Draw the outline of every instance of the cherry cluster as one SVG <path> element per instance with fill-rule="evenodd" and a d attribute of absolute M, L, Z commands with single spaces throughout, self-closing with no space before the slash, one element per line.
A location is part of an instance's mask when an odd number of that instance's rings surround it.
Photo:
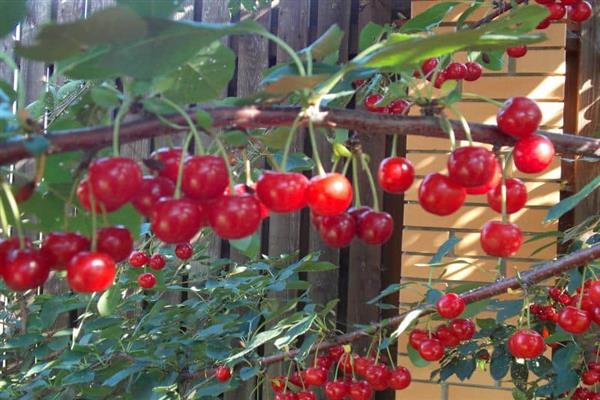
<path fill-rule="evenodd" d="M 546 29 L 552 21 L 558 21 L 567 16 L 567 19 L 573 22 L 583 22 L 591 17 L 593 9 L 589 1 L 582 0 L 534 0 L 539 4 L 546 6 L 550 14 L 538 25 L 537 29 Z"/>
<path fill-rule="evenodd" d="M 575 391 L 571 398 L 571 400 L 600 400 L 600 392 L 595 392 L 586 388 L 578 387 Z"/>

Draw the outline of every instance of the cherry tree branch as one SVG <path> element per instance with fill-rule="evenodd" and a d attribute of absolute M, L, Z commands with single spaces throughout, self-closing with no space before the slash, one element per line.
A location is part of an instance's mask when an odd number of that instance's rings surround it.
<path fill-rule="evenodd" d="M 469 27 L 476 28 L 480 26 L 490 22 L 504 13 L 512 9 L 513 7 L 511 2 L 502 2 L 499 6 L 495 8 L 496 9 L 484 17 L 474 23 Z M 527 0 L 516 0 L 516 3 L 525 3 Z"/>

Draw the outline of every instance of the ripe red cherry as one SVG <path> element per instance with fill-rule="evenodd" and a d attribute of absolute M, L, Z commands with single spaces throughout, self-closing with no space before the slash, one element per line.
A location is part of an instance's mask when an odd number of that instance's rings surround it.
<path fill-rule="evenodd" d="M 591 318 L 590 313 L 584 310 L 577 308 L 573 306 L 567 306 L 560 311 L 558 318 L 558 323 L 561 328 L 568 332 L 575 334 L 580 334 L 588 330 L 591 324 Z"/>
<path fill-rule="evenodd" d="M 266 171 L 258 180 L 256 184 L 256 192 L 261 202 L 271 211 L 283 213 L 292 212 L 300 209 L 306 206 L 306 192 L 309 182 L 307 177 L 300 173 L 286 173 L 280 172 Z"/>
<path fill-rule="evenodd" d="M 429 361 L 435 361 L 439 360 L 443 357 L 444 353 L 444 346 L 439 340 L 434 338 L 430 338 L 422 341 L 419 347 L 418 351 L 420 355 L 424 360 Z"/>
<path fill-rule="evenodd" d="M 431 58 L 424 61 L 421 66 L 421 69 L 426 78 L 427 78 L 431 77 L 432 73 L 438 65 L 440 61 L 436 58 Z M 417 77 L 419 77 L 421 73 L 417 72 Z"/>
<path fill-rule="evenodd" d="M 383 364 L 375 364 L 370 366 L 365 373 L 365 378 L 367 382 L 371 385 L 374 390 L 378 391 L 382 391 L 388 388 L 388 386 L 391 374 L 390 370 Z"/>
<path fill-rule="evenodd" d="M 489 190 L 494 188 L 500 183 L 502 176 L 502 171 L 500 165 L 498 161 L 496 161 L 494 170 L 494 174 L 492 178 L 489 182 L 485 184 L 480 186 L 470 187 L 465 188 L 467 194 L 476 195 L 486 194 Z"/>
<path fill-rule="evenodd" d="M 345 350 L 343 346 L 339 345 L 340 346 L 335 346 L 328 349 L 328 353 L 329 357 L 333 359 L 335 362 L 339 361 L 339 360 L 345 352 Z"/>
<path fill-rule="evenodd" d="M 312 367 L 305 370 L 304 376 L 304 381 L 306 385 L 315 386 L 321 386 L 325 384 L 327 380 L 328 376 L 328 369 L 321 367 Z"/>
<path fill-rule="evenodd" d="M 89 250 L 90 242 L 86 237 L 78 233 L 72 232 L 50 232 L 44 239 L 42 243 L 41 250 L 47 258 L 50 267 L 59 270 L 65 270 L 68 263 L 71 258 L 80 252 Z"/>
<path fill-rule="evenodd" d="M 556 0 L 534 0 L 539 4 L 550 4 L 554 2 Z"/>
<path fill-rule="evenodd" d="M 557 3 L 551 3 L 546 6 L 550 14 L 547 18 L 551 20 L 559 20 L 563 18 L 565 16 L 566 10 L 565 6 L 561 4 Z"/>
<path fill-rule="evenodd" d="M 474 322 L 470 319 L 455 319 L 449 323 L 449 327 L 454 333 L 461 341 L 470 340 L 473 336 L 475 332 L 475 326 Z"/>
<path fill-rule="evenodd" d="M 480 244 L 485 253 L 491 256 L 507 258 L 517 253 L 523 241 L 522 232 L 516 224 L 510 223 L 503 223 L 499 221 L 488 221 L 482 228 L 480 236 Z"/>
<path fill-rule="evenodd" d="M 382 160 L 379 166 L 377 175 L 379 186 L 385 191 L 391 193 L 403 193 L 410 187 L 414 180 L 415 171 L 411 162 L 407 159 L 403 157 L 389 157 Z"/>
<path fill-rule="evenodd" d="M 261 219 L 266 219 L 269 215 L 269 209 L 265 205 L 265 204 L 261 202 L 256 192 L 255 188 L 255 184 L 252 184 L 252 186 L 240 183 L 235 185 L 234 186 L 235 193 L 238 195 L 250 195 L 256 198 L 259 203 L 260 207 L 260 211 Z M 229 185 L 225 190 L 224 195 L 230 194 L 230 190 Z M 206 224 L 208 225 L 208 220 Z"/>
<path fill-rule="evenodd" d="M 588 289 L 590 298 L 593 304 L 596 305 L 600 306 L 600 280 L 594 280 L 596 281 L 591 281 L 590 285 Z"/>
<path fill-rule="evenodd" d="M 482 73 L 482 68 L 480 64 L 476 62 L 468 62 L 466 63 L 465 64 L 466 70 L 466 74 L 464 78 L 465 81 L 475 81 L 479 79 L 481 77 Z"/>
<path fill-rule="evenodd" d="M 88 293 L 104 291 L 113 284 L 116 273 L 116 268 L 115 263 L 109 255 L 99 252 L 83 252 L 78 254 L 70 260 L 67 269 L 67 281 L 72 290 L 83 293 Z"/>
<path fill-rule="evenodd" d="M 536 331 L 528 329 L 521 329 L 512 334 L 508 342 L 508 348 L 511 354 L 516 358 L 531 359 L 536 358 L 544 352 L 546 347 L 543 337 Z"/>
<path fill-rule="evenodd" d="M 215 376 L 218 381 L 223 382 L 227 381 L 231 378 L 232 374 L 231 370 L 229 367 L 225 366 L 220 366 L 216 369 L 215 374 Z"/>
<path fill-rule="evenodd" d="M 271 380 L 271 386 L 274 392 L 278 393 L 281 392 L 285 389 L 285 385 L 288 378 L 281 376 L 277 377 L 276 377 Z"/>
<path fill-rule="evenodd" d="M 183 243 L 180 243 L 176 245 L 175 250 L 175 254 L 178 259 L 182 260 L 186 260 L 192 257 L 193 253 L 193 248 L 191 244 L 187 242 Z"/>
<path fill-rule="evenodd" d="M 390 114 L 397 115 L 407 114 L 406 113 L 410 106 L 409 102 L 403 99 L 397 99 L 393 101 L 386 107 L 386 112 Z"/>
<path fill-rule="evenodd" d="M 497 112 L 497 125 L 500 130 L 506 134 L 521 138 L 534 134 L 538 128 L 542 118 L 542 113 L 536 102 L 526 97 L 512 97 L 507 100 Z"/>
<path fill-rule="evenodd" d="M 152 232 L 162 241 L 166 243 L 177 243 L 190 241 L 200 228 L 204 217 L 201 213 L 198 205 L 191 200 L 187 199 L 183 199 L 161 198 L 155 205 L 151 214 L 150 219 Z"/>
<path fill-rule="evenodd" d="M 119 262 L 125 260 L 131 253 L 133 249 L 133 238 L 128 229 L 122 226 L 112 226 L 99 229 L 97 233 L 97 248 L 98 252 L 105 253 L 112 257 L 115 262 Z"/>
<path fill-rule="evenodd" d="M 527 173 L 538 173 L 543 171 L 552 163 L 555 152 L 554 146 L 551 141 L 544 136 L 540 135 L 532 135 L 532 136 L 525 138 L 519 140 L 515 146 L 513 152 L 513 160 L 517 169 L 522 172 Z"/>
<path fill-rule="evenodd" d="M 461 80 L 465 78 L 467 74 L 467 68 L 464 64 L 456 62 L 452 62 L 445 68 L 446 76 L 449 79 L 457 80 Z"/>
<path fill-rule="evenodd" d="M 450 155 L 447 164 L 449 177 L 456 183 L 464 187 L 477 187 L 489 183 L 494 177 L 497 160 L 492 152 L 482 147 L 474 146 L 466 146 L 455 149 Z"/>
<path fill-rule="evenodd" d="M 365 376 L 366 371 L 370 366 L 374 364 L 374 359 L 370 357 L 366 357 L 356 356 L 354 359 L 354 369 L 357 375 L 361 376 Z"/>
<path fill-rule="evenodd" d="M 130 255 L 128 261 L 131 266 L 135 268 L 140 268 L 147 264 L 148 263 L 150 259 L 147 254 L 142 251 L 133 251 Z"/>
<path fill-rule="evenodd" d="M 20 248 L 20 242 L 18 237 L 9 237 L 11 238 L 1 239 L 0 242 L 0 275 L 2 274 L 5 267 L 8 254 L 12 251 Z M 24 238 L 25 242 L 25 248 L 28 248 L 32 246 L 31 242 L 28 238 Z"/>
<path fill-rule="evenodd" d="M 591 4 L 586 1 L 581 1 L 569 7 L 568 14 L 568 19 L 575 22 L 581 22 L 589 19 L 592 14 L 593 10 Z"/>
<path fill-rule="evenodd" d="M 436 308 L 438 312 L 443 318 L 450 319 L 458 317 L 464 311 L 465 307 L 465 303 L 462 297 L 455 293 L 447 293 L 440 297 L 440 298 L 436 303 Z"/>
<path fill-rule="evenodd" d="M 600 373 L 597 372 L 592 370 L 589 370 L 582 373 L 581 378 L 582 382 L 586 385 L 587 385 L 591 386 L 600 381 Z"/>
<path fill-rule="evenodd" d="M 319 215 L 328 216 L 340 214 L 348 208 L 352 201 L 352 186 L 346 177 L 338 173 L 330 173 L 323 176 L 318 175 L 311 178 L 306 194 L 307 196 L 307 202 L 312 211 Z"/>
<path fill-rule="evenodd" d="M 285 392 L 280 392 L 275 394 L 274 399 L 275 400 L 298 400 L 297 397 L 296 393 L 289 391 Z"/>
<path fill-rule="evenodd" d="M 506 186 L 506 212 L 509 214 L 514 213 L 520 210 L 525 206 L 527 199 L 527 190 L 525 185 L 519 178 L 508 178 L 505 180 Z M 487 202 L 493 210 L 500 213 L 502 208 L 501 196 L 502 190 L 502 186 L 501 183 L 487 193 Z"/>
<path fill-rule="evenodd" d="M 349 391 L 348 396 L 350 400 L 370 400 L 373 394 L 373 390 L 371 386 L 368 382 L 364 381 L 356 381 L 351 383 Z"/>
<path fill-rule="evenodd" d="M 150 272 L 146 272 L 139 275 L 137 279 L 138 284 L 140 287 L 145 289 L 149 289 L 153 288 L 156 284 L 157 280 L 154 274 Z"/>
<path fill-rule="evenodd" d="M 341 248 L 349 246 L 356 232 L 356 223 L 353 217 L 347 213 L 343 213 L 332 216 L 324 216 L 320 222 L 319 233 L 321 238 L 328 246 L 336 248 Z"/>
<path fill-rule="evenodd" d="M 345 382 L 339 381 L 331 381 L 326 383 L 325 388 L 325 394 L 328 400 L 342 400 L 347 396 L 348 392 L 348 387 Z"/>
<path fill-rule="evenodd" d="M 549 27 L 551 23 L 551 20 L 548 18 L 544 18 L 536 27 L 536 29 L 541 30 L 545 29 Z"/>
<path fill-rule="evenodd" d="M 162 269 L 166 265 L 166 261 L 165 257 L 161 254 L 156 253 L 158 254 L 153 254 L 150 258 L 148 264 L 151 269 L 158 270 Z"/>
<path fill-rule="evenodd" d="M 519 58 L 524 56 L 527 52 L 527 46 L 523 45 L 521 46 L 517 46 L 509 48 L 506 49 L 506 52 L 509 57 L 514 58 Z"/>
<path fill-rule="evenodd" d="M 174 147 L 172 148 L 159 148 L 150 154 L 150 159 L 156 162 L 149 164 L 150 168 L 156 170 L 160 176 L 168 179 L 174 183 L 176 182 L 178 173 L 180 160 L 182 153 L 182 149 L 179 147 Z M 155 164 L 159 164 L 158 168 L 154 168 Z"/>
<path fill-rule="evenodd" d="M 442 216 L 449 215 L 458 210 L 464 203 L 466 196 L 466 192 L 464 188 L 453 181 L 447 176 L 437 173 L 433 173 L 425 176 L 419 188 L 418 195 L 421 206 L 427 211 L 434 214 Z"/>
<path fill-rule="evenodd" d="M 428 332 L 418 328 L 416 328 L 410 333 L 409 338 L 409 344 L 416 350 L 418 350 L 421 344 L 424 340 L 429 339 L 429 335 Z"/>
<path fill-rule="evenodd" d="M 107 204 L 118 204 L 122 205 L 128 202 L 139 192 L 143 178 L 141 169 L 135 161 L 124 157 L 105 157 L 94 161 L 89 168 L 88 177 L 94 196 L 100 202 Z"/>
<path fill-rule="evenodd" d="M 77 197 L 79 202 L 86 210 L 91 211 L 90 186 L 89 181 L 87 177 L 82 179 L 78 185 L 76 192 Z M 99 200 L 98 198 L 94 198 L 95 209 L 96 213 L 100 213 L 103 209 L 109 213 L 116 210 L 122 206 L 123 204 L 115 202 L 104 202 Z"/>
<path fill-rule="evenodd" d="M 323 368 L 327 370 L 329 370 L 335 362 L 335 360 L 328 356 L 325 355 L 321 356 L 317 356 L 315 361 L 315 365 Z"/>
<path fill-rule="evenodd" d="M 259 201 L 253 196 L 247 195 L 235 196 L 225 195 L 220 197 L 213 203 L 209 212 L 209 219 L 210 225 L 216 234 L 223 239 L 238 239 L 249 236 L 257 230 L 261 222 L 260 207 Z"/>
<path fill-rule="evenodd" d="M 448 79 L 447 75 L 445 71 L 439 71 L 435 78 L 434 85 L 435 88 L 440 89 L 442 86 Z"/>
<path fill-rule="evenodd" d="M 391 215 L 385 212 L 379 212 L 371 210 L 361 214 L 358 219 L 357 228 L 357 236 L 364 242 L 368 244 L 375 245 L 383 244 L 388 241 L 392 234 L 394 224 Z"/>
<path fill-rule="evenodd" d="M 132 204 L 139 213 L 147 217 L 150 215 L 153 207 L 161 197 L 169 197 L 173 195 L 175 188 L 175 186 L 173 182 L 167 178 L 159 176 L 160 177 L 145 176 L 142 181 L 138 194 L 132 199 Z"/>
<path fill-rule="evenodd" d="M 385 111 L 386 107 L 378 105 L 378 104 L 383 98 L 384 97 L 380 94 L 376 93 L 377 94 L 371 94 L 365 97 L 364 102 L 364 107 L 369 111 L 374 112 L 378 112 L 380 113 Z"/>
<path fill-rule="evenodd" d="M 36 288 L 44 284 L 49 276 L 50 266 L 48 259 L 43 253 L 35 249 L 27 248 L 21 249 L 17 248 L 12 250 L 7 254 L 3 274 L 6 286 L 14 291 L 23 291 Z"/>
<path fill-rule="evenodd" d="M 452 329 L 446 325 L 439 325 L 436 330 L 436 338 L 441 342 L 444 347 L 454 347 L 460 345 L 460 339 L 456 335 Z"/>
<path fill-rule="evenodd" d="M 316 400 L 317 398 L 315 393 L 310 391 L 302 391 L 297 393 L 296 394 L 296 400 Z"/>
<path fill-rule="evenodd" d="M 411 381 L 411 376 L 410 372 L 406 367 L 399 366 L 391 371 L 391 375 L 388 384 L 391 389 L 396 390 L 402 390 L 406 388 L 410 385 Z"/>
<path fill-rule="evenodd" d="M 202 156 L 194 156 L 187 159 L 184 164 L 182 184 L 182 191 L 189 197 L 196 200 L 210 200 L 222 195 L 229 182 L 227 167 L 223 158 L 218 156 L 210 155 L 204 155 Z"/>

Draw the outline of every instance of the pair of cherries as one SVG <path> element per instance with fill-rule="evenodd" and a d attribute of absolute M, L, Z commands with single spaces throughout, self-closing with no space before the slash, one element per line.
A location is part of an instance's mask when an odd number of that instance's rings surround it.
<path fill-rule="evenodd" d="M 593 12 L 593 9 L 590 2 L 582 0 L 534 0 L 539 4 L 543 5 L 549 10 L 549 15 L 538 25 L 538 29 L 544 29 L 548 27 L 552 21 L 557 21 L 562 19 L 566 15 L 568 20 L 575 22 L 582 22 L 590 18 Z"/>

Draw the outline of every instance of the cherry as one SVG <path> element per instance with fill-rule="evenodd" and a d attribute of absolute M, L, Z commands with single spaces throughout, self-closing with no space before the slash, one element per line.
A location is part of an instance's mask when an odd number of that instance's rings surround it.
<path fill-rule="evenodd" d="M 316 366 L 323 368 L 328 371 L 335 362 L 336 361 L 332 358 L 328 356 L 317 356 L 315 362 Z"/>
<path fill-rule="evenodd" d="M 536 358 L 544 352 L 546 347 L 543 337 L 536 331 L 528 329 L 521 329 L 512 334 L 508 341 L 508 348 L 511 354 L 516 358 L 531 359 Z"/>
<path fill-rule="evenodd" d="M 414 180 L 415 171 L 411 162 L 407 159 L 403 157 L 389 157 L 382 160 L 379 166 L 377 176 L 380 187 L 385 191 L 391 193 L 403 193 L 410 187 Z"/>
<path fill-rule="evenodd" d="M 560 311 L 558 318 L 558 325 L 564 330 L 571 333 L 576 334 L 580 334 L 588 330 L 592 322 L 590 312 L 580 309 L 573 306 L 567 306 Z"/>
<path fill-rule="evenodd" d="M 347 213 L 351 215 L 355 220 L 358 224 L 358 220 L 361 215 L 367 212 L 372 210 L 370 207 L 366 206 L 361 206 L 359 207 L 352 207 L 347 210 Z"/>
<path fill-rule="evenodd" d="M 354 218 L 348 213 L 342 213 L 342 214 L 331 216 L 323 216 L 319 227 L 319 233 L 322 239 L 328 246 L 336 248 L 341 248 L 349 246 L 356 232 L 356 223 Z"/>
<path fill-rule="evenodd" d="M 349 375 L 353 373 L 354 369 L 353 362 L 353 355 L 349 353 L 343 353 L 338 362 L 338 366 L 339 370 L 343 371 L 344 373 Z"/>
<path fill-rule="evenodd" d="M 512 256 L 517 253 L 523 241 L 522 232 L 516 224 L 510 223 L 503 223 L 499 221 L 488 221 L 482 228 L 480 236 L 480 244 L 485 253 L 491 256 L 506 258 Z"/>
<path fill-rule="evenodd" d="M 410 106 L 409 102 L 403 99 L 397 99 L 393 101 L 386 107 L 386 112 L 390 114 L 397 115 L 401 115 L 406 114 Z"/>
<path fill-rule="evenodd" d="M 304 376 L 304 381 L 306 385 L 317 386 L 321 386 L 325 384 L 327 380 L 328 376 L 328 369 L 321 367 L 312 367 L 305 370 Z"/>
<path fill-rule="evenodd" d="M 287 379 L 282 376 L 278 376 L 280 377 L 276 377 L 271 380 L 271 386 L 274 392 L 278 393 L 284 391 Z"/>
<path fill-rule="evenodd" d="M 217 380 L 221 382 L 225 382 L 229 380 L 231 378 L 232 374 L 231 370 L 229 367 L 225 366 L 218 366 L 215 372 L 215 376 Z"/>
<path fill-rule="evenodd" d="M 556 0 L 534 0 L 539 4 L 550 4 L 554 2 Z"/>
<path fill-rule="evenodd" d="M 271 211 L 283 213 L 292 212 L 300 209 L 306 207 L 306 193 L 309 183 L 308 178 L 300 173 L 285 173 L 281 172 L 265 171 L 256 184 L 256 193 L 261 202 Z"/>
<path fill-rule="evenodd" d="M 475 81 L 479 79 L 481 77 L 482 73 L 482 68 L 480 64 L 476 62 L 469 62 L 465 63 L 466 73 L 464 79 L 466 81 Z"/>
<path fill-rule="evenodd" d="M 542 114 L 536 102 L 526 97 L 512 97 L 505 101 L 502 107 L 497 111 L 497 125 L 500 130 L 506 134 L 521 138 L 534 134 L 538 128 L 542 118 Z"/>
<path fill-rule="evenodd" d="M 464 79 L 467 75 L 467 68 L 464 64 L 456 62 L 452 62 L 447 66 L 445 70 L 446 75 L 447 79 L 460 80 Z"/>
<path fill-rule="evenodd" d="M 341 400 L 345 398 L 348 393 L 349 389 L 345 382 L 339 381 L 331 381 L 326 383 L 325 388 L 325 394 L 328 400 Z"/>
<path fill-rule="evenodd" d="M 544 18 L 536 27 L 536 29 L 541 30 L 545 29 L 549 27 L 551 23 L 551 20 L 548 18 Z"/>
<path fill-rule="evenodd" d="M 133 251 L 130 255 L 128 261 L 131 266 L 135 268 L 140 268 L 147 264 L 148 263 L 150 259 L 147 254 L 142 251 Z"/>
<path fill-rule="evenodd" d="M 434 85 L 435 88 L 440 89 L 442 86 L 448 79 L 447 75 L 445 71 L 439 71 L 435 78 Z"/>
<path fill-rule="evenodd" d="M 467 194 L 476 195 L 486 194 L 489 190 L 494 188 L 500 183 L 502 176 L 502 170 L 498 161 L 496 161 L 495 165 L 493 178 L 489 182 L 485 184 L 480 186 L 470 187 L 465 188 Z"/>
<path fill-rule="evenodd" d="M 378 105 L 378 104 L 383 98 L 384 97 L 380 94 L 376 93 L 375 94 L 371 94 L 365 97 L 364 102 L 363 101 L 364 106 L 368 111 L 381 113 L 385 111 L 386 107 Z"/>
<path fill-rule="evenodd" d="M 422 341 L 419 347 L 418 351 L 420 355 L 424 360 L 429 361 L 436 361 L 441 359 L 444 355 L 444 347 L 442 343 L 437 339 L 433 338 L 429 338 Z"/>
<path fill-rule="evenodd" d="M 105 253 L 112 257 L 115 262 L 119 262 L 125 260 L 131 253 L 133 249 L 133 238 L 128 229 L 122 226 L 112 226 L 99 229 L 97 232 L 97 248 L 98 252 Z"/>
<path fill-rule="evenodd" d="M 322 176 L 318 175 L 311 178 L 306 192 L 307 202 L 312 211 L 319 215 L 328 216 L 340 214 L 348 208 L 352 201 L 352 186 L 346 177 L 338 173 L 330 173 Z"/>
<path fill-rule="evenodd" d="M 589 19 L 592 14 L 593 10 L 591 4 L 586 1 L 581 1 L 569 7 L 568 14 L 568 19 L 575 22 L 581 22 Z"/>
<path fill-rule="evenodd" d="M 71 259 L 67 267 L 67 281 L 72 290 L 83 293 L 99 292 L 105 290 L 112 285 L 116 274 L 116 268 L 115 263 L 111 257 L 107 254 L 99 252 L 81 252 Z"/>
<path fill-rule="evenodd" d="M 216 234 L 223 239 L 238 239 L 246 237 L 255 232 L 259 227 L 261 220 L 259 201 L 253 196 L 247 195 L 235 196 L 225 195 L 220 197 L 213 203 L 209 213 L 209 219 L 210 225 Z"/>
<path fill-rule="evenodd" d="M 452 329 L 446 325 L 439 325 L 436 330 L 436 338 L 441 342 L 444 347 L 454 347 L 460 345 L 460 339 L 456 335 Z"/>
<path fill-rule="evenodd" d="M 391 389 L 396 390 L 402 390 L 406 388 L 410 385 L 411 381 L 411 376 L 410 372 L 406 367 L 399 366 L 391 371 L 391 375 L 388 384 Z"/>
<path fill-rule="evenodd" d="M 193 248 L 191 244 L 187 242 L 183 242 L 185 243 L 180 243 L 176 245 L 175 250 L 175 254 L 178 259 L 182 260 L 186 260 L 192 257 L 193 253 Z"/>
<path fill-rule="evenodd" d="M 149 289 L 153 288 L 156 284 L 157 280 L 155 275 L 153 273 L 149 272 L 144 272 L 146 273 L 143 273 L 138 276 L 137 281 L 140 287 L 145 289 Z"/>
<path fill-rule="evenodd" d="M 581 378 L 582 382 L 586 385 L 590 386 L 596 384 L 594 383 L 600 382 L 600 373 L 597 372 L 592 370 L 589 370 L 582 373 Z"/>
<path fill-rule="evenodd" d="M 150 268 L 156 270 L 160 270 L 164 268 L 166 264 L 166 260 L 164 256 L 161 254 L 156 253 L 158 254 L 153 254 L 150 258 L 148 264 Z"/>
<path fill-rule="evenodd" d="M 222 195 L 229 182 L 227 167 L 223 158 L 218 156 L 210 155 L 204 155 L 202 156 L 194 156 L 187 159 L 184 163 L 182 185 L 182 191 L 189 197 L 196 200 L 210 200 Z"/>
<path fill-rule="evenodd" d="M 513 151 L 513 160 L 517 169 L 522 172 L 527 173 L 538 173 L 543 171 L 552 163 L 555 152 L 554 146 L 551 141 L 544 136 L 540 135 L 532 135 L 532 136 L 519 140 L 516 144 Z"/>
<path fill-rule="evenodd" d="M 78 233 L 72 232 L 50 232 L 44 239 L 41 246 L 41 250 L 48 259 L 50 267 L 59 270 L 65 270 L 68 263 L 71 258 L 80 252 L 89 250 L 90 242 L 86 237 Z"/>
<path fill-rule="evenodd" d="M 135 161 L 124 157 L 105 157 L 95 160 L 90 166 L 88 172 L 88 179 L 94 195 L 98 201 L 107 204 L 117 204 L 122 205 L 128 202 L 139 192 L 143 178 L 141 169 Z"/>
<path fill-rule="evenodd" d="M 9 251 L 5 259 L 5 265 L 3 271 L 3 276 L 7 287 L 14 291 L 23 291 L 36 288 L 44 284 L 48 278 L 50 270 L 50 264 L 48 259 L 42 252 L 35 249 L 29 248 L 21 249 L 17 248 Z"/>
<path fill-rule="evenodd" d="M 596 305 L 600 305 L 600 280 L 594 280 L 596 281 L 591 281 L 589 288 L 588 288 L 591 301 Z"/>
<path fill-rule="evenodd" d="M 298 400 L 297 397 L 296 393 L 289 391 L 285 392 L 276 393 L 273 400 Z"/>
<path fill-rule="evenodd" d="M 9 238 L 0 240 L 0 275 L 2 274 L 6 264 L 6 260 L 9 253 L 13 250 L 20 248 L 20 242 L 18 237 L 11 237 Z M 25 238 L 25 247 L 28 248 L 32 246 L 31 241 L 27 238 Z"/>
<path fill-rule="evenodd" d="M 506 49 L 506 52 L 509 57 L 514 58 L 519 58 L 524 56 L 527 52 L 527 46 L 523 45 L 519 46 L 517 46 L 509 48 Z"/>
<path fill-rule="evenodd" d="M 440 316 L 447 319 L 450 319 L 458 317 L 464 311 L 465 307 L 465 303 L 462 297 L 455 293 L 447 293 L 440 297 L 440 298 L 436 303 L 436 308 Z"/>
<path fill-rule="evenodd" d="M 182 148 L 178 147 L 171 148 L 159 148 L 150 154 L 150 159 L 161 164 L 156 168 L 152 168 L 154 165 L 150 165 L 151 168 L 157 170 L 159 175 L 160 176 L 168 179 L 175 183 L 177 179 L 180 160 L 182 153 Z"/>
<path fill-rule="evenodd" d="M 315 393 L 310 391 L 302 391 L 297 393 L 296 394 L 296 400 L 316 400 L 317 398 Z"/>
<path fill-rule="evenodd" d="M 356 381 L 351 383 L 349 391 L 348 396 L 350 400 L 370 400 L 373 394 L 373 390 L 370 384 L 366 381 Z"/>
<path fill-rule="evenodd" d="M 339 345 L 340 346 L 335 346 L 328 349 L 328 353 L 330 358 L 334 360 L 335 362 L 339 361 L 339 360 L 345 352 L 345 350 L 343 346 Z"/>
<path fill-rule="evenodd" d="M 418 195 L 421 206 L 427 211 L 434 214 L 442 216 L 449 215 L 458 210 L 464 203 L 466 196 L 466 192 L 464 188 L 450 179 L 449 177 L 438 173 L 433 173 L 425 176 L 419 188 Z"/>
<path fill-rule="evenodd" d="M 255 183 L 251 186 L 241 183 L 234 185 L 234 190 L 237 195 L 250 195 L 256 198 L 259 203 L 260 207 L 260 212 L 261 220 L 269 216 L 269 209 L 265 205 L 265 204 L 261 202 L 256 192 L 255 187 Z M 224 194 L 226 195 L 230 194 L 230 190 L 229 185 L 225 190 Z M 208 220 L 207 223 L 208 226 Z"/>
<path fill-rule="evenodd" d="M 357 236 L 365 243 L 373 245 L 378 245 L 387 242 L 391 236 L 393 231 L 393 219 L 390 214 L 383 212 L 379 212 L 372 210 L 360 214 L 358 219 L 357 228 Z"/>
<path fill-rule="evenodd" d="M 470 319 L 454 319 L 449 323 L 449 327 L 454 333 L 458 338 L 459 340 L 463 341 L 470 340 L 474 336 L 475 332 L 475 326 L 474 322 Z"/>
<path fill-rule="evenodd" d="M 489 183 L 494 177 L 497 160 L 492 152 L 482 147 L 474 146 L 466 146 L 455 149 L 450 155 L 448 159 L 447 165 L 450 179 L 456 183 L 464 187 L 477 187 Z"/>
<path fill-rule="evenodd" d="M 422 72 L 424 73 L 425 77 L 429 78 L 430 77 L 433 70 L 435 70 L 439 63 L 439 60 L 436 58 L 429 58 L 422 63 L 421 68 Z M 421 75 L 417 72 L 417 77 Z"/>
<path fill-rule="evenodd" d="M 565 16 L 566 10 L 565 6 L 561 4 L 557 3 L 551 3 L 547 5 L 546 6 L 550 14 L 547 18 L 551 20 L 560 20 Z"/>
<path fill-rule="evenodd" d="M 383 364 L 375 364 L 366 369 L 365 376 L 364 376 L 367 382 L 371 385 L 374 390 L 378 391 L 382 391 L 388 388 L 388 384 L 390 379 L 391 373 L 389 369 Z"/>
<path fill-rule="evenodd" d="M 421 344 L 424 340 L 429 339 L 429 335 L 428 332 L 417 328 L 412 331 L 409 336 L 409 344 L 416 350 L 418 350 Z"/>
<path fill-rule="evenodd" d="M 150 216 L 151 228 L 157 238 L 166 243 L 177 243 L 190 241 L 200 228 L 204 217 L 201 213 L 201 208 L 191 200 L 187 199 L 183 199 L 161 198 L 155 205 Z"/>
<path fill-rule="evenodd" d="M 303 372 L 295 372 L 291 375 L 290 375 L 288 379 L 290 383 L 298 387 L 302 387 L 303 376 Z"/>
<path fill-rule="evenodd" d="M 167 178 L 159 176 L 160 177 L 145 176 L 142 181 L 139 191 L 132 200 L 132 204 L 139 213 L 147 217 L 150 215 L 153 207 L 161 197 L 169 197 L 173 195 L 175 188 L 175 186 L 173 182 Z"/>
<path fill-rule="evenodd" d="M 91 211 L 90 186 L 88 178 L 86 177 L 79 182 L 76 192 L 77 197 L 79 202 L 86 210 Z M 109 213 L 116 210 L 122 206 L 123 204 L 116 202 L 105 202 L 98 199 L 94 197 L 95 211 L 96 213 L 100 213 L 103 209 Z"/>
<path fill-rule="evenodd" d="M 367 370 L 370 366 L 374 365 L 375 361 L 374 359 L 370 357 L 366 357 L 356 356 L 354 359 L 354 367 L 356 374 L 360 376 L 364 376 L 365 375 Z"/>
<path fill-rule="evenodd" d="M 527 190 L 524 183 L 519 178 L 508 178 L 505 180 L 506 188 L 506 211 L 509 215 L 520 210 L 525 206 L 527 199 Z M 501 183 L 487 193 L 487 201 L 490 207 L 497 212 L 501 213 L 502 209 L 502 185 Z"/>

